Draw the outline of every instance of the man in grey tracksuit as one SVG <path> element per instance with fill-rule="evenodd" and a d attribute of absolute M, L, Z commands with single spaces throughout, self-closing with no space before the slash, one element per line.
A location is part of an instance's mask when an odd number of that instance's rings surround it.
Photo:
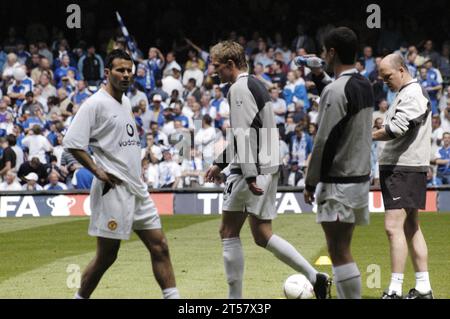
<path fill-rule="evenodd" d="M 345 27 L 341 27 L 332 30 L 325 39 L 326 63 L 333 68 L 336 80 L 323 89 L 320 101 L 317 133 L 305 180 L 304 198 L 307 203 L 312 203 L 315 198 L 318 206 L 317 219 L 324 230 L 333 267 L 334 282 L 337 288 L 338 298 L 353 299 L 361 298 L 361 275 L 350 251 L 350 244 L 355 225 L 369 224 L 368 195 L 369 191 L 372 118 L 373 92 L 367 79 L 360 75 L 354 67 L 358 44 L 355 32 Z"/>
<path fill-rule="evenodd" d="M 317 298 L 326 298 L 329 293 L 330 284 L 328 275 L 317 272 L 305 258 L 288 242 L 272 232 L 272 221 L 277 215 L 275 202 L 277 190 L 279 162 L 279 139 L 269 92 L 260 81 L 247 73 L 247 65 L 244 49 L 236 42 L 227 41 L 219 43 L 210 50 L 212 63 L 222 82 L 232 82 L 227 98 L 230 106 L 230 123 L 232 128 L 228 138 L 228 147 L 216 160 L 206 173 L 205 181 L 213 181 L 224 168 L 230 165 L 230 175 L 227 179 L 225 189 L 220 234 L 222 239 L 224 264 L 229 290 L 228 298 L 242 298 L 242 283 L 244 267 L 243 252 L 239 234 L 248 215 L 251 230 L 256 244 L 270 251 L 279 259 L 297 271 L 303 273 L 313 285 Z"/>
<path fill-rule="evenodd" d="M 382 299 L 400 299 L 402 295 L 402 287 L 406 260 L 408 255 L 408 245 L 410 245 L 412 262 L 416 273 L 416 285 L 404 298 L 409 299 L 432 299 L 433 295 L 428 272 L 428 259 L 427 246 L 418 221 L 418 209 L 425 209 L 426 195 L 426 175 L 430 163 L 431 145 L 431 104 L 427 93 L 415 79 L 410 74 L 402 58 L 395 53 L 384 58 L 380 65 L 380 74 L 391 90 L 397 92 L 396 96 L 385 116 L 384 127 L 373 133 L 373 139 L 387 141 L 384 149 L 379 158 L 380 181 L 385 209 L 385 228 L 390 244 L 391 269 L 392 273 L 389 288 L 383 293 Z"/>

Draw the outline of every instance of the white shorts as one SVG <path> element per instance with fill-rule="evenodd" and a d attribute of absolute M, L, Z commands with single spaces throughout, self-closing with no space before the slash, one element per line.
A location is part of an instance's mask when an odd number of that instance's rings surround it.
<path fill-rule="evenodd" d="M 127 188 L 123 185 L 117 185 L 102 196 L 104 183 L 95 178 L 91 189 L 90 200 L 91 216 L 88 234 L 92 236 L 99 237 L 128 240 L 133 230 L 161 229 L 161 222 L 156 208 L 150 197 L 142 199 L 129 192 Z"/>
<path fill-rule="evenodd" d="M 276 205 L 275 205 L 279 173 L 274 174 L 258 175 L 256 181 L 258 187 L 264 190 L 264 194 L 260 196 L 254 195 L 249 189 L 246 181 L 242 175 L 238 174 L 232 174 L 227 179 L 224 191 L 223 204 L 223 211 L 246 212 L 253 215 L 259 219 L 264 220 L 272 220 L 277 216 Z"/>
<path fill-rule="evenodd" d="M 335 222 L 352 223 L 356 225 L 369 225 L 368 195 L 370 186 L 368 181 L 363 183 L 345 184 L 319 183 L 316 190 L 316 201 L 318 206 L 316 219 L 317 223 L 328 222 Z"/>

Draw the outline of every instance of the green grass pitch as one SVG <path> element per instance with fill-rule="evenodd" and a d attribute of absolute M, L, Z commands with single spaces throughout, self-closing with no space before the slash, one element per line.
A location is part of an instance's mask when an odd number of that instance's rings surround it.
<path fill-rule="evenodd" d="M 94 255 L 95 239 L 87 235 L 88 218 L 63 217 L 59 218 L 38 218 L 0 219 L 0 298 L 72 298 L 76 290 L 73 286 L 77 265 L 82 270 Z M 226 298 L 227 290 L 222 263 L 221 246 L 218 233 L 220 216 L 178 216 L 162 216 L 163 226 L 168 238 L 172 261 L 175 269 L 177 284 L 184 298 Z M 149 256 L 141 243 L 134 234 L 131 240 L 122 242 L 118 260 L 106 274 L 92 297 L 97 298 L 161 298 L 161 293 L 152 275 Z M 383 228 L 383 214 L 372 214 L 370 226 L 356 228 L 353 244 L 353 254 L 361 272 L 364 298 L 379 298 L 390 279 L 388 242 Z M 282 290 L 283 281 L 295 271 L 280 262 L 267 251 L 256 246 L 252 241 L 247 223 L 241 233 L 245 257 L 244 298 L 284 298 Z M 430 276 L 436 298 L 450 298 L 450 214 L 422 213 L 421 224 L 428 245 Z M 312 214 L 297 215 L 280 215 L 274 222 L 274 232 L 290 241 L 312 264 L 319 256 L 327 255 L 323 233 Z M 414 272 L 409 260 L 405 276 L 404 293 L 414 286 Z M 318 270 L 331 273 L 331 266 L 319 266 Z M 337 296 L 334 287 L 331 295 Z M 71 270 L 68 265 L 76 265 Z"/>

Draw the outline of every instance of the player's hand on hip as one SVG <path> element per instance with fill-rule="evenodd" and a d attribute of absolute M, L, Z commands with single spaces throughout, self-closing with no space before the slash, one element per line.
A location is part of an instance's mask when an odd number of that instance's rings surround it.
<path fill-rule="evenodd" d="M 263 195 L 264 194 L 264 190 L 258 187 L 255 180 L 248 182 L 248 186 L 250 190 L 254 195 L 259 196 Z"/>
<path fill-rule="evenodd" d="M 214 182 L 215 180 L 219 175 L 219 174 L 221 171 L 220 167 L 216 165 L 212 165 L 206 172 L 205 174 L 205 178 L 206 182 Z"/>
<path fill-rule="evenodd" d="M 99 168 L 98 168 L 95 173 L 97 173 L 95 175 L 98 179 L 102 181 L 110 187 L 114 189 L 115 185 L 119 185 L 123 182 L 122 181 L 113 175 L 104 171 L 103 169 Z"/>
<path fill-rule="evenodd" d="M 304 199 L 306 203 L 312 205 L 315 200 L 314 193 L 315 192 L 311 192 L 305 189 L 304 190 Z"/>

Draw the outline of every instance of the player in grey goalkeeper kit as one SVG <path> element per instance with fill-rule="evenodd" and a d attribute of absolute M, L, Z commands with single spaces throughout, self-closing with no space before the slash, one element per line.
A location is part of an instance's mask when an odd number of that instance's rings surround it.
<path fill-rule="evenodd" d="M 361 299 L 361 276 L 350 250 L 351 239 L 355 225 L 369 224 L 368 198 L 370 173 L 370 165 L 373 95 L 370 82 L 358 73 L 354 66 L 358 47 L 357 37 L 353 31 L 345 27 L 332 29 L 325 39 L 326 63 L 333 68 L 336 80 L 327 86 L 321 94 L 318 121 L 318 130 L 306 176 L 304 196 L 307 203 L 312 203 L 315 197 L 318 205 L 317 220 L 324 230 L 333 267 L 334 282 L 337 288 L 338 297 L 344 299 Z"/>
<path fill-rule="evenodd" d="M 269 250 L 279 259 L 307 277 L 313 285 L 317 298 L 326 298 L 330 284 L 328 275 L 317 272 L 292 245 L 272 232 L 272 221 L 277 215 L 275 204 L 278 180 L 279 156 L 278 132 L 268 91 L 260 81 L 247 73 L 247 65 L 244 50 L 238 43 L 227 41 L 218 44 L 211 49 L 212 63 L 222 82 L 231 82 L 228 97 L 230 108 L 230 120 L 233 136 L 226 149 L 206 172 L 206 181 L 212 181 L 219 175 L 220 171 L 230 164 L 230 174 L 225 185 L 222 221 L 220 230 L 223 246 L 223 255 L 226 274 L 229 287 L 229 298 L 242 298 L 242 283 L 244 267 L 243 253 L 239 235 L 243 224 L 248 216 L 251 230 L 256 244 Z"/>
<path fill-rule="evenodd" d="M 380 181 L 385 209 L 385 228 L 390 244 L 391 270 L 391 280 L 388 290 L 383 294 L 382 299 L 400 299 L 402 295 L 402 288 L 405 265 L 408 254 L 408 245 L 410 246 L 411 257 L 416 274 L 416 286 L 407 293 L 406 299 L 432 299 L 433 295 L 429 279 L 427 246 L 418 221 L 418 209 L 424 209 L 426 200 L 426 176 L 430 161 L 431 147 L 431 104 L 427 93 L 416 80 L 411 76 L 405 63 L 400 56 L 393 54 L 382 59 L 380 66 L 380 74 L 391 90 L 398 93 L 386 114 L 383 128 L 373 133 L 373 139 L 387 141 L 384 149 L 379 158 Z"/>

